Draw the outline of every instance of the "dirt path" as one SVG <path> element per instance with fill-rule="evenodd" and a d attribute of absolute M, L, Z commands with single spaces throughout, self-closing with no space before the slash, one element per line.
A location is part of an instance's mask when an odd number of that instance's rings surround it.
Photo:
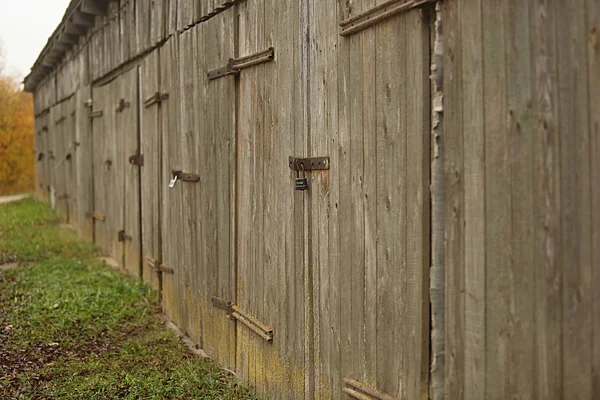
<path fill-rule="evenodd" d="M 22 195 L 4 196 L 0 196 L 0 204 L 6 203 L 23 199 L 24 198 L 28 197 L 28 195 L 24 194 L 26 195 Z"/>

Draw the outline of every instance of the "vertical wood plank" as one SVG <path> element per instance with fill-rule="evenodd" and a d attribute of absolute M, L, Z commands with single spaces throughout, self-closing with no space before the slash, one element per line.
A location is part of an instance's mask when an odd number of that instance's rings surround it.
<path fill-rule="evenodd" d="M 591 303 L 592 299 L 591 282 L 591 252 L 590 155 L 589 150 L 590 142 L 587 104 L 587 74 L 585 30 L 585 10 L 583 1 L 574 1 L 560 8 L 560 17 L 557 24 L 559 42 L 557 47 L 558 57 L 560 151 L 561 263 L 563 269 L 562 292 L 563 332 L 562 338 L 563 364 L 563 397 L 573 399 L 589 399 L 591 395 L 591 379 L 589 367 L 591 363 Z"/>
<path fill-rule="evenodd" d="M 464 153 L 465 184 L 464 188 L 465 206 L 465 341 L 465 399 L 480 399 L 485 397 L 485 375 L 486 371 L 485 342 L 485 297 L 486 293 L 485 280 L 486 267 L 485 262 L 485 200 L 483 187 L 485 189 L 484 142 L 483 132 L 484 126 L 483 92 L 481 0 L 460 4 L 460 22 L 462 26 L 462 75 L 467 78 L 462 81 Z"/>
<path fill-rule="evenodd" d="M 588 85 L 588 100 L 589 122 L 591 167 L 592 231 L 591 241 L 592 245 L 592 315 L 592 374 L 592 383 L 591 398 L 600 397 L 600 248 L 598 244 L 600 240 L 600 184 L 600 163 L 597 155 L 600 154 L 600 31 L 600 8 L 596 2 L 588 0 L 585 9 L 586 19 Z"/>
<path fill-rule="evenodd" d="M 512 191 L 510 204 L 512 209 L 512 250 L 506 264 L 508 276 L 506 291 L 509 295 L 509 318 L 500 334 L 507 337 L 508 360 L 506 364 L 505 397 L 533 398 L 534 356 L 534 336 L 535 278 L 535 264 L 534 219 L 535 207 L 533 191 L 534 183 L 534 151 L 533 106 L 531 50 L 531 36 L 530 27 L 532 19 L 529 4 L 517 1 L 510 1 L 505 6 L 504 20 L 506 47 L 506 72 L 505 76 L 508 113 L 507 126 L 510 150 L 507 156 L 510 160 L 511 188 L 505 188 Z M 489 265 L 489 272 L 495 267 Z M 502 196 L 497 192 L 495 196 Z"/>
<path fill-rule="evenodd" d="M 558 128 L 558 84 L 555 66 L 556 56 L 556 17 L 554 7 L 549 1 L 530 1 L 532 21 L 532 52 L 534 99 L 535 120 L 534 159 L 534 201 L 537 205 L 534 216 L 535 221 L 535 313 L 534 368 L 536 372 L 534 382 L 534 397 L 540 399 L 561 399 L 562 375 L 561 326 L 562 321 L 561 302 L 561 278 L 559 242 L 560 223 L 559 219 L 560 201 L 558 172 L 560 165 L 558 154 L 560 144 Z"/>
<path fill-rule="evenodd" d="M 483 351 L 485 363 L 482 367 L 485 381 L 480 383 L 485 386 L 485 397 L 492 399 L 506 399 L 507 389 L 511 326 L 510 311 L 509 272 L 512 252 L 511 239 L 511 186 L 510 139 L 506 122 L 506 115 L 511 112 L 507 110 L 506 89 L 506 68 L 507 62 L 505 54 L 513 43 L 506 44 L 508 30 L 504 28 L 505 15 L 503 5 L 497 2 L 482 5 L 481 24 L 483 31 L 481 38 L 482 58 L 479 62 L 483 62 L 481 95 L 486 94 L 478 99 L 483 102 L 483 109 L 478 109 L 474 112 L 484 112 L 480 127 L 486 129 L 479 141 L 482 147 L 476 149 L 484 153 L 476 155 L 465 153 L 465 157 L 480 157 L 485 164 L 483 179 L 485 186 L 480 188 L 484 207 L 485 257 L 475 268 L 484 270 L 484 280 L 474 284 L 485 287 L 481 304 L 489 310 L 480 321 L 485 327 L 484 336 L 478 339 L 484 347 L 477 348 Z"/>
<path fill-rule="evenodd" d="M 407 63 L 407 91 L 414 100 L 407 100 L 407 142 L 406 147 L 407 183 L 406 206 L 407 211 L 406 242 L 407 290 L 404 296 L 408 304 L 406 314 L 402 318 L 410 328 L 407 337 L 402 339 L 410 342 L 404 344 L 406 356 L 402 372 L 407 388 L 407 398 L 428 399 L 429 349 L 429 296 L 430 238 L 429 229 L 430 223 L 429 162 L 430 108 L 429 91 L 429 10 L 419 9 L 407 13 L 407 30 L 410 34 L 411 40 L 407 42 L 406 56 L 411 62 Z"/>

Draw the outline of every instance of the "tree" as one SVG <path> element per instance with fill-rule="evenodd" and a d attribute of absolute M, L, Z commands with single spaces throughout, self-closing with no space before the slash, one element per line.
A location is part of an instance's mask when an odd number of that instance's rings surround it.
<path fill-rule="evenodd" d="M 22 91 L 18 79 L 6 72 L 4 56 L 0 42 L 0 194 L 6 194 L 29 191 L 33 190 L 34 182 L 34 170 L 33 101 L 31 95 Z"/>

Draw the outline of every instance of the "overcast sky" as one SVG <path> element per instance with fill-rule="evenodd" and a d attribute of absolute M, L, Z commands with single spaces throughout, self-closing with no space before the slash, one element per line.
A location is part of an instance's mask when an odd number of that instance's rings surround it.
<path fill-rule="evenodd" d="M 49 38 L 62 19 L 70 0 L 0 0 L 0 38 L 9 70 L 23 78 L 29 73 L 30 69 Z"/>

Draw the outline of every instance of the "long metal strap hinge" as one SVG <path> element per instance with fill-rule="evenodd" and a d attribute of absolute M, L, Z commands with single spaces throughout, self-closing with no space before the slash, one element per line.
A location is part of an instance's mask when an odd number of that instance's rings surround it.
<path fill-rule="evenodd" d="M 236 305 L 232 304 L 233 303 L 215 296 L 211 300 L 214 306 L 222 309 L 226 311 L 229 317 L 234 319 L 243 324 L 266 341 L 268 342 L 272 342 L 274 333 L 273 328 L 261 322 L 253 316 Z"/>
<path fill-rule="evenodd" d="M 143 154 L 142 154 L 137 153 L 129 157 L 129 162 L 131 165 L 142 166 L 144 165 L 144 158 Z"/>
<path fill-rule="evenodd" d="M 145 100 L 144 105 L 147 108 L 152 106 L 152 105 L 161 103 L 161 102 L 166 100 L 170 97 L 168 93 L 155 92 L 152 96 Z"/>
<path fill-rule="evenodd" d="M 241 70 L 256 65 L 272 61 L 275 59 L 275 53 L 272 47 L 264 51 L 247 56 L 235 59 L 230 59 L 226 66 L 209 72 L 207 75 L 209 80 L 213 80 L 225 76 L 239 74 Z"/>
<path fill-rule="evenodd" d="M 125 100 L 126 99 L 121 99 L 118 104 L 116 108 L 116 112 L 119 113 L 123 112 L 125 109 L 130 107 L 131 105 L 131 103 L 130 102 Z"/>
<path fill-rule="evenodd" d="M 303 158 L 291 156 L 289 158 L 289 167 L 294 170 L 301 171 L 322 170 L 326 170 L 330 169 L 330 157 L 321 157 Z"/>
<path fill-rule="evenodd" d="M 89 212 L 85 214 L 87 215 L 86 216 L 95 220 L 101 221 L 105 221 L 105 216 L 103 213 L 95 212 Z"/>
<path fill-rule="evenodd" d="M 131 235 L 126 234 L 125 230 L 122 230 L 118 232 L 118 241 L 121 242 L 128 241 L 132 241 L 133 239 Z"/>
<path fill-rule="evenodd" d="M 155 272 L 160 273 L 174 274 L 174 269 L 167 266 L 158 260 L 150 257 L 146 257 L 146 262 Z"/>
<path fill-rule="evenodd" d="M 435 1 L 436 0 L 389 0 L 353 17 L 346 19 L 339 24 L 341 28 L 340 35 L 347 36 L 354 34 L 387 19 L 399 14 Z"/>
<path fill-rule="evenodd" d="M 348 378 L 344 378 L 345 387 L 343 388 L 343 392 L 353 398 L 361 400 L 394 400 L 392 397 L 384 393 L 374 389 L 360 382 L 353 379 Z"/>

